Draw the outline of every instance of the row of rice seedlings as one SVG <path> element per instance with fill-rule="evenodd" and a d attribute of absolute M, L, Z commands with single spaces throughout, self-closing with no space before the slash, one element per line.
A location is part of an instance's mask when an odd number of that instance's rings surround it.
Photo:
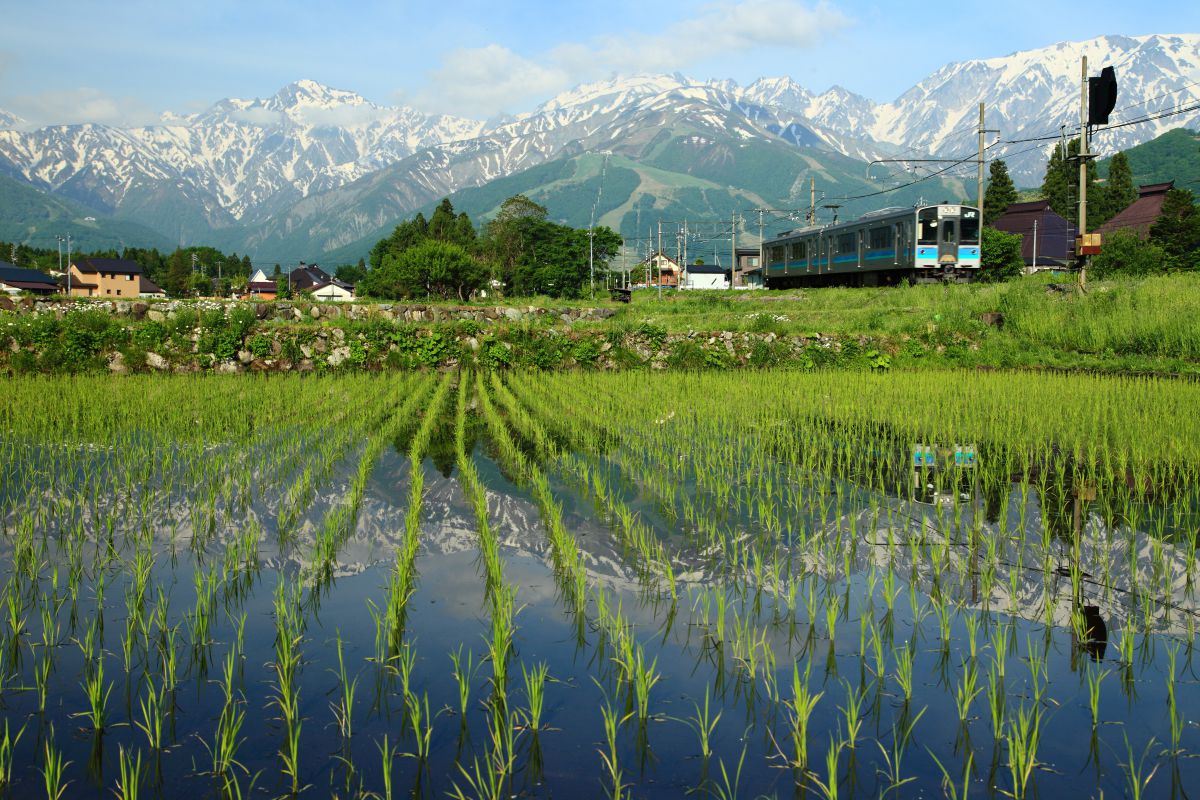
<path fill-rule="evenodd" d="M 377 643 L 375 657 L 380 666 L 386 665 L 396 654 L 401 644 L 406 623 L 408 603 L 416 588 L 416 559 L 420 544 L 419 528 L 424 488 L 423 458 L 436 426 L 440 424 L 440 416 L 452 384 L 452 373 L 446 373 L 438 382 L 409 445 L 409 496 L 404 521 L 404 539 L 395 561 L 389 581 L 387 605 L 384 613 L 371 609 L 377 621 Z"/>
<path fill-rule="evenodd" d="M 322 584 L 331 579 L 338 551 L 353 530 L 366 486 L 382 452 L 412 421 L 414 413 L 425 398 L 432 381 L 427 378 L 410 387 L 400 387 L 408 393 L 385 421 L 375 425 L 359 458 L 358 466 L 347 493 L 342 502 L 328 512 L 316 534 L 310 565 L 315 583 Z"/>
<path fill-rule="evenodd" d="M 476 392 L 491 439 L 499 452 L 501 459 L 513 473 L 519 483 L 529 486 L 539 510 L 549 540 L 555 573 L 559 579 L 559 589 L 579 624 L 583 625 L 587 603 L 586 570 L 575 538 L 566 529 L 562 519 L 561 506 L 553 497 L 546 473 L 528 459 L 514 441 L 505 422 L 491 399 L 491 391 L 501 398 L 510 419 L 518 419 L 521 433 L 536 442 L 540 451 L 549 456 L 553 447 L 540 424 L 527 414 L 503 385 L 496 373 L 490 373 L 490 393 L 479 372 L 476 377 Z"/>
<path fill-rule="evenodd" d="M 469 375 L 460 373 L 455 418 L 455 442 L 459 482 L 474 512 L 479 542 L 479 555 L 484 574 L 485 596 L 489 611 L 490 629 L 487 660 L 491 668 L 488 726 L 490 745 L 484 759 L 474 758 L 470 770 L 460 764 L 459 769 L 464 780 L 473 793 L 496 797 L 498 791 L 511 783 L 516 758 L 515 747 L 517 716 L 508 703 L 509 664 L 514 642 L 516 606 L 516 587 L 506 582 L 497 541 L 489 520 L 486 493 L 466 447 L 467 406 L 472 383 Z M 455 792 L 461 796 L 465 790 L 455 782 Z"/>

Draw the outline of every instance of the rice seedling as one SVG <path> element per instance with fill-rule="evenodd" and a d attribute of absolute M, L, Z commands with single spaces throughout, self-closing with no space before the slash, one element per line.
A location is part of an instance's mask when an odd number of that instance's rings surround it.
<path fill-rule="evenodd" d="M 521 667 L 528 707 L 526 713 L 526 727 L 536 733 L 541 730 L 542 724 L 541 720 L 544 707 L 545 698 L 544 694 L 546 680 L 549 674 L 549 663 L 542 662 L 531 669 L 526 669 L 523 663 Z M 648 686 L 645 690 L 648 695 Z M 653 681 L 658 681 L 656 676 Z M 653 671 L 653 665 L 649 668 Z"/>
<path fill-rule="evenodd" d="M 118 777 L 115 792 L 119 800 L 136 800 L 140 795 L 140 786 L 142 767 L 141 751 L 136 751 L 136 760 L 133 753 L 127 753 L 123 746 L 119 749 L 118 758 Z"/>
<path fill-rule="evenodd" d="M 44 764 L 42 769 L 43 783 L 47 800 L 60 800 L 65 794 L 70 782 L 64 780 L 66 769 L 71 762 L 64 762 L 62 753 L 55 745 L 53 725 L 45 740 L 44 749 Z"/>
<path fill-rule="evenodd" d="M 12 783 L 12 776 L 15 750 L 25 730 L 25 724 L 12 736 L 7 718 L 4 724 L 4 733 L 0 741 L 0 789 L 6 790 Z"/>

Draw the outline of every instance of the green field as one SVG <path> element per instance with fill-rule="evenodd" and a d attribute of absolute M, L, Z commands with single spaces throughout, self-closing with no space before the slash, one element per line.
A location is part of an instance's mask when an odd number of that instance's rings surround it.
<path fill-rule="evenodd" d="M 1200 491 L 1200 391 L 1190 382 L 997 372 L 507 373 L 468 371 L 343 376 L 10 378 L 0 399 L 0 718 L 0 786 L 14 797 L 260 796 L 643 797 L 943 796 L 1140 796 L 1169 797 L 1200 779 L 1193 665 Z"/>

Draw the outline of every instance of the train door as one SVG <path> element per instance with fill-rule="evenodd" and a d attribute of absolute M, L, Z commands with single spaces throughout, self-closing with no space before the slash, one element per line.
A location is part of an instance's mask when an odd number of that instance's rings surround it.
<path fill-rule="evenodd" d="M 958 260 L 958 223 L 958 206 L 941 206 L 938 210 L 941 217 L 939 226 L 938 245 L 938 263 L 954 265 Z"/>
<path fill-rule="evenodd" d="M 905 225 L 902 221 L 895 224 L 894 243 L 894 265 L 900 265 L 905 259 L 906 253 L 905 230 Z"/>

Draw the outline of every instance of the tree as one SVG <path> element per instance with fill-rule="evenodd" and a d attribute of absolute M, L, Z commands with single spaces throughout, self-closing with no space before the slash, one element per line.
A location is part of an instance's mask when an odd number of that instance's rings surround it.
<path fill-rule="evenodd" d="M 1014 184 L 1008 172 L 1006 162 L 999 159 L 991 162 L 989 166 L 989 182 L 984 197 L 983 221 L 985 225 L 990 225 L 1007 210 L 1008 206 L 1018 201 L 1018 194 Z"/>
<path fill-rule="evenodd" d="M 1168 268 L 1181 269 L 1200 269 L 1200 213 L 1195 204 L 1195 197 L 1190 190 L 1176 188 L 1167 192 L 1159 218 L 1150 229 L 1150 240 L 1162 247 L 1169 260 Z"/>
<path fill-rule="evenodd" d="M 367 271 L 364 261 L 361 258 L 357 266 L 347 265 L 338 266 L 335 272 L 335 277 L 339 280 L 352 284 L 358 284 L 365 278 Z"/>
<path fill-rule="evenodd" d="M 434 211 L 430 219 L 428 229 L 428 236 L 439 241 L 448 242 L 454 240 L 457 218 L 453 206 L 449 198 L 444 198 Z"/>
<path fill-rule="evenodd" d="M 520 256 L 513 270 L 510 286 L 514 293 L 520 295 L 544 294 L 554 297 L 580 298 L 591 279 L 589 263 L 589 231 L 527 217 L 516 222 L 521 240 Z M 608 261 L 618 252 L 623 240 L 617 233 L 604 225 L 592 231 L 591 248 L 592 261 L 598 273 L 605 269 Z"/>
<path fill-rule="evenodd" d="M 1021 252 L 1022 236 L 1018 234 L 1011 234 L 985 226 L 982 230 L 981 251 L 981 278 L 987 281 L 998 281 L 1007 280 L 1020 275 L 1024 267 L 1024 260 Z"/>
<path fill-rule="evenodd" d="M 397 255 L 429 238 L 429 226 L 422 213 L 418 212 L 412 220 L 404 222 L 398 225 L 390 236 L 381 240 L 374 245 L 370 254 L 371 269 L 378 269 L 382 264 L 384 257 L 389 254 Z"/>
<path fill-rule="evenodd" d="M 1114 155 L 1109 164 L 1108 178 L 1099 191 L 1099 202 L 1095 219 L 1089 213 L 1089 227 L 1094 228 L 1113 218 L 1137 199 L 1138 193 L 1133 181 L 1132 172 L 1125 152 L 1121 151 Z"/>
<path fill-rule="evenodd" d="M 486 227 L 482 250 L 495 267 L 498 279 L 510 286 L 517 263 L 521 259 L 525 242 L 522 234 L 523 224 L 527 221 L 539 222 L 544 220 L 547 214 L 547 209 L 523 195 L 515 195 L 507 199 L 502 203 L 496 216 Z"/>
<path fill-rule="evenodd" d="M 1120 276 L 1143 276 L 1163 271 L 1170 260 L 1163 248 L 1153 241 L 1143 241 L 1136 233 L 1126 230 L 1118 230 L 1106 235 L 1101 253 L 1091 258 L 1089 262 L 1089 272 L 1093 276 L 1100 279 Z"/>
<path fill-rule="evenodd" d="M 1078 189 L 1079 177 L 1078 160 L 1071 160 L 1079 155 L 1080 141 L 1077 137 L 1069 141 L 1065 155 L 1061 144 L 1056 144 L 1049 161 L 1041 189 L 1042 197 L 1048 201 L 1054 211 L 1069 220 L 1078 221 Z M 1094 191 L 1096 168 L 1094 161 L 1089 161 L 1087 172 L 1088 196 L 1093 199 L 1097 196 Z"/>
<path fill-rule="evenodd" d="M 361 286 L 364 293 L 377 298 L 394 300 L 430 296 L 446 299 L 455 296 L 463 302 L 486 280 L 486 271 L 481 263 L 464 248 L 453 243 L 427 240 L 396 255 L 386 255 L 380 268 L 369 271 Z"/>

